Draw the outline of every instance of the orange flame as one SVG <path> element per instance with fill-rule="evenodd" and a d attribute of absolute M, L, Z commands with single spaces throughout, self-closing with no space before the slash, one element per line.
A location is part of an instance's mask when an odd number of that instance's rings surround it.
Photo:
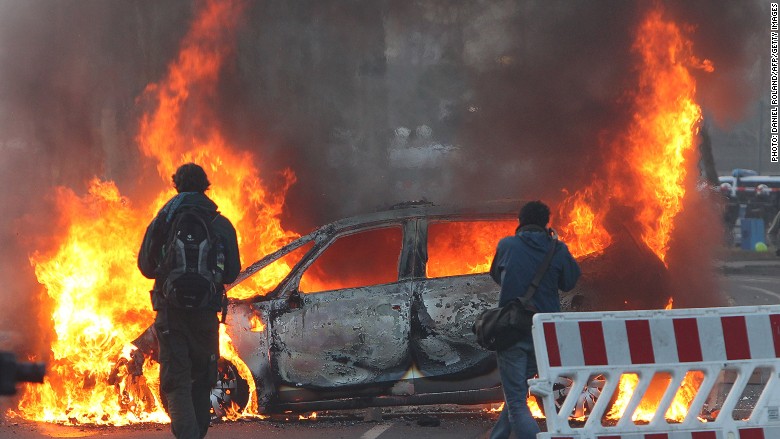
<path fill-rule="evenodd" d="M 212 108 L 216 95 L 216 82 L 227 55 L 233 52 L 234 31 L 244 3 L 212 0 L 206 6 L 183 41 L 178 58 L 170 67 L 166 80 L 146 87 L 144 97 L 156 105 L 155 112 L 143 115 L 138 142 L 142 154 L 156 160 L 158 172 L 166 181 L 180 164 L 193 161 L 204 167 L 212 184 L 209 195 L 218 205 L 222 213 L 232 221 L 238 232 L 242 258 L 246 261 L 254 261 L 296 238 L 298 234 L 284 230 L 280 223 L 280 217 L 287 190 L 295 181 L 295 174 L 289 168 L 282 172 L 283 182 L 281 189 L 271 194 L 261 183 L 255 157 L 247 152 L 237 152 L 228 145 L 215 121 L 217 117 Z M 158 196 L 158 209 L 173 194 L 172 190 Z M 247 298 L 239 294 L 249 294 L 247 289 L 231 290 L 231 296 L 240 299 Z M 261 282 L 260 276 L 253 276 L 250 282 Z M 263 275 L 268 275 L 268 270 L 263 270 Z"/>
<path fill-rule="evenodd" d="M 691 45 L 675 22 L 665 21 L 661 10 L 655 10 L 650 12 L 638 30 L 634 48 L 641 61 L 638 87 L 634 99 L 634 117 L 625 134 L 609 146 L 614 159 L 609 162 L 605 172 L 606 179 L 595 178 L 591 185 L 569 197 L 562 205 L 561 215 L 567 225 L 562 228 L 562 235 L 572 246 L 575 256 L 600 252 L 609 245 L 611 232 L 604 228 L 604 218 L 613 206 L 628 206 L 636 212 L 633 220 L 644 243 L 664 262 L 675 218 L 682 209 L 688 174 L 695 172 L 694 140 L 701 117 L 701 109 L 695 102 L 695 81 L 689 71 L 694 59 Z M 713 68 L 711 62 L 705 61 L 701 65 L 708 70 Z M 611 182 L 608 188 L 605 181 Z"/>
<path fill-rule="evenodd" d="M 149 304 L 148 281 L 137 271 L 134 254 L 143 233 L 145 216 L 134 211 L 129 200 L 122 196 L 112 182 L 91 181 L 88 195 L 81 199 L 65 187 L 57 190 L 57 206 L 68 229 L 67 235 L 62 237 L 59 248 L 51 254 L 34 254 L 31 258 L 38 280 L 45 288 L 53 309 L 51 317 L 55 333 L 51 348 L 51 358 L 44 385 L 28 386 L 18 406 L 19 413 L 26 418 L 43 421 L 74 423 L 108 423 L 117 425 L 141 421 L 165 421 L 167 417 L 158 404 L 153 404 L 150 411 L 128 412 L 119 392 L 106 382 L 118 354 L 132 340 L 146 329 L 154 318 Z M 157 374 L 150 368 L 145 377 L 149 383 L 158 383 Z"/>
<path fill-rule="evenodd" d="M 255 332 L 263 332 L 265 329 L 265 325 L 262 321 L 259 316 L 253 314 L 250 318 L 250 331 Z"/>
<path fill-rule="evenodd" d="M 490 223 L 480 222 L 452 222 L 430 223 L 428 231 L 428 253 L 427 276 L 432 277 L 442 277 L 460 274 L 481 273 L 489 271 L 497 242 L 505 236 L 512 235 L 517 225 L 517 221 L 495 221 Z"/>
<path fill-rule="evenodd" d="M 227 332 L 225 325 L 220 325 L 219 329 L 220 339 L 220 355 L 224 358 L 232 362 L 236 367 L 240 376 L 247 380 L 249 387 L 249 402 L 246 411 L 252 414 L 257 414 L 258 410 L 256 396 L 256 388 L 252 374 L 247 365 L 241 360 L 239 355 L 232 343 L 231 339 Z M 236 419 L 242 415 L 240 411 L 236 413 L 237 416 L 230 418 Z"/>
<path fill-rule="evenodd" d="M 633 209 L 635 216 L 626 227 L 637 227 L 643 241 L 664 263 L 676 215 L 683 209 L 683 199 L 691 180 L 686 177 L 695 171 L 694 140 L 701 117 L 701 109 L 695 102 L 695 81 L 689 71 L 689 67 L 713 71 L 712 63 L 706 60 L 700 63 L 693 57 L 691 43 L 675 23 L 664 20 L 661 9 L 650 12 L 638 30 L 634 48 L 641 61 L 638 89 L 634 101 L 634 118 L 626 133 L 610 147 L 616 158 L 608 163 L 606 174 L 612 186 L 606 188 L 604 180 L 597 179 L 588 187 L 567 198 L 562 205 L 561 212 L 566 224 L 561 230 L 576 256 L 602 252 L 614 238 L 604 225 L 606 216 L 614 206 L 626 206 Z M 665 416 L 669 420 L 683 420 L 703 376 L 699 373 L 688 373 Z M 606 417 L 610 419 L 621 419 L 638 383 L 638 375 L 625 374 L 620 377 L 617 397 Z M 652 420 L 660 400 L 652 389 L 669 380 L 655 377 L 632 418 L 633 422 Z M 672 309 L 674 299 L 670 297 L 667 308 Z"/>
<path fill-rule="evenodd" d="M 43 386 L 27 386 L 18 406 L 18 414 L 32 420 L 71 423 L 124 424 L 136 422 L 169 422 L 156 398 L 158 383 L 158 366 L 147 361 L 142 377 L 128 377 L 135 392 L 122 381 L 114 385 L 107 384 L 116 361 L 128 362 L 127 345 L 154 321 L 148 294 L 150 283 L 136 269 L 136 253 L 146 226 L 155 213 L 174 192 L 171 188 L 160 191 L 151 206 L 138 208 L 120 194 L 116 184 L 95 179 L 91 182 L 88 194 L 81 199 L 65 187 L 57 190 L 57 207 L 68 232 L 57 238 L 60 246 L 50 254 L 35 253 L 31 258 L 38 280 L 45 288 L 53 310 L 51 318 L 54 328 L 50 366 Z M 166 183 L 178 165 L 193 160 L 205 168 L 213 185 L 209 195 L 236 227 L 242 258 L 252 260 L 299 236 L 282 228 L 279 219 L 287 189 L 296 180 L 292 171 L 284 170 L 282 187 L 272 195 L 261 183 L 255 157 L 246 152 L 236 152 L 230 148 L 214 122 L 216 118 L 210 106 L 216 93 L 216 79 L 231 49 L 238 20 L 243 8 L 240 2 L 211 0 L 204 3 L 182 43 L 178 58 L 171 64 L 165 80 L 148 86 L 143 97 L 153 110 L 143 116 L 137 141 L 143 155 L 156 160 L 158 172 Z M 255 388 L 251 373 L 240 359 L 224 326 L 220 328 L 221 355 L 234 364 L 253 392 Z M 244 291 L 236 289 L 229 293 L 234 297 Z M 256 282 L 273 282 L 259 277 Z M 118 352 L 126 352 L 117 360 Z"/>
<path fill-rule="evenodd" d="M 316 420 L 317 418 L 317 412 L 312 412 L 311 414 L 307 415 L 299 415 L 298 419 L 301 420 Z"/>
<path fill-rule="evenodd" d="M 691 404 L 698 391 L 704 376 L 702 372 L 690 371 L 686 375 L 676 393 L 670 406 L 664 416 L 666 420 L 678 422 L 683 421 L 689 410 Z M 668 374 L 660 373 L 653 377 L 649 386 L 633 415 L 631 419 L 637 423 L 650 422 L 656 414 L 662 396 L 669 386 L 671 378 Z M 639 382 L 639 377 L 635 374 L 623 374 L 620 378 L 617 391 L 617 397 L 607 415 L 606 419 L 617 420 L 623 417 L 628 404 Z"/>
<path fill-rule="evenodd" d="M 488 410 L 487 411 L 491 413 L 496 413 L 500 412 L 504 409 L 505 403 L 502 402 L 499 407 L 495 408 L 492 408 Z"/>
<path fill-rule="evenodd" d="M 571 196 L 564 201 L 558 210 L 568 213 L 562 215 L 564 222 L 567 217 L 570 221 L 560 229 L 560 233 L 565 239 L 571 254 L 576 258 L 581 258 L 588 255 L 600 252 L 612 242 L 612 238 L 602 226 L 604 211 L 595 212 L 591 206 L 595 202 L 591 187 L 586 189 Z"/>
<path fill-rule="evenodd" d="M 545 417 L 541 409 L 538 404 L 537 400 L 533 397 L 529 397 L 528 399 L 527 397 L 527 404 L 531 412 L 532 416 L 536 418 L 540 418 L 540 419 Z M 503 403 L 501 408 L 503 409 Z"/>
<path fill-rule="evenodd" d="M 527 399 L 527 405 L 531 413 L 534 418 L 543 419 L 545 417 L 535 397 L 529 396 Z M 486 410 L 490 413 L 499 413 L 505 408 L 505 403 L 502 402 L 499 407 Z"/>

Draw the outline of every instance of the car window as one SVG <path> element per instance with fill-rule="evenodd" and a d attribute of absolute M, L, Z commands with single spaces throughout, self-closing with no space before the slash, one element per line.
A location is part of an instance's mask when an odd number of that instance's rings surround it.
<path fill-rule="evenodd" d="M 401 252 L 402 234 L 402 227 L 395 226 L 363 231 L 339 237 L 326 248 L 308 268 L 302 276 L 299 289 L 303 292 L 310 293 L 339 289 L 360 287 L 394 282 L 398 281 L 398 260 Z"/>
<path fill-rule="evenodd" d="M 252 275 L 229 290 L 228 297 L 236 299 L 244 299 L 259 296 L 263 296 L 267 294 L 271 291 L 289 274 L 292 269 L 300 260 L 313 246 L 313 242 L 309 242 L 285 255 L 254 273 Z"/>
<path fill-rule="evenodd" d="M 428 227 L 428 260 L 426 268 L 427 277 L 432 278 L 477 273 L 488 272 L 498 241 L 502 238 L 513 234 L 517 225 L 517 220 L 503 220 L 501 221 L 451 221 L 431 222 Z"/>

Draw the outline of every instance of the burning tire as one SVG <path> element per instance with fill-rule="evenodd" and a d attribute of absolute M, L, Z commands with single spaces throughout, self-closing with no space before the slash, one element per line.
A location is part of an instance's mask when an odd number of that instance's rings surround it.
<path fill-rule="evenodd" d="M 249 386 L 247 380 L 243 379 L 238 372 L 237 368 L 230 362 L 220 357 L 218 364 L 218 378 L 216 383 L 211 392 L 212 416 L 212 421 L 217 421 L 223 418 L 233 419 L 239 417 L 249 401 Z"/>

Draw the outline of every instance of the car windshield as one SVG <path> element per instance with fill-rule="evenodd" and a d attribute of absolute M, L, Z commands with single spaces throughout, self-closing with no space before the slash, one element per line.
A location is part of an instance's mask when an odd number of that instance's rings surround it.
<path fill-rule="evenodd" d="M 228 296 L 233 299 L 245 299 L 260 296 L 264 296 L 275 289 L 282 280 L 288 276 L 292 269 L 311 248 L 314 242 L 310 241 L 296 248 L 281 256 L 266 265 L 254 270 L 250 267 L 239 279 L 228 292 Z"/>

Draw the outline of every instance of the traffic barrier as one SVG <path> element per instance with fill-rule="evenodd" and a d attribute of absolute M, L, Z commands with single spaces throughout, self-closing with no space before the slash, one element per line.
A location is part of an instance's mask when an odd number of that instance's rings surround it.
<path fill-rule="evenodd" d="M 529 381 L 531 392 L 541 397 L 547 424 L 547 431 L 538 435 L 537 439 L 780 439 L 780 306 L 739 307 L 638 311 L 538 314 L 534 317 L 533 333 L 539 377 Z M 559 388 L 562 381 L 572 384 L 567 390 Z M 622 380 L 634 390 L 618 388 Z"/>

